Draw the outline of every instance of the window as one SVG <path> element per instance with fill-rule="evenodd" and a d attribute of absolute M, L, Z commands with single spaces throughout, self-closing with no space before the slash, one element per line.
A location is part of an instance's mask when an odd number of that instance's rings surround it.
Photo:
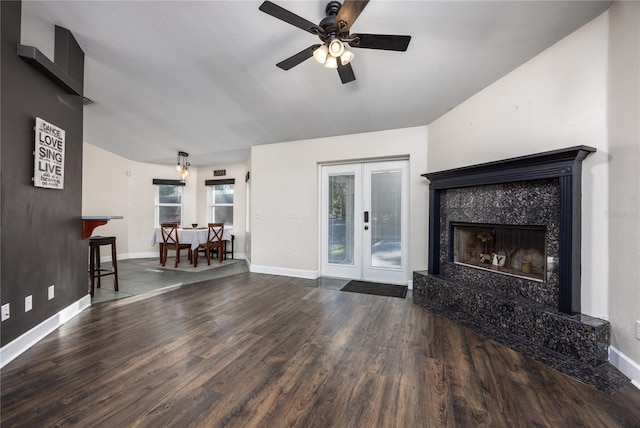
<path fill-rule="evenodd" d="M 177 222 L 181 223 L 182 219 L 183 187 L 181 184 L 158 184 L 154 179 L 154 184 L 156 184 L 155 213 L 156 227 L 159 227 L 162 222 Z"/>
<path fill-rule="evenodd" d="M 228 179 L 226 180 L 208 180 L 204 183 L 209 187 L 209 215 L 211 222 L 220 223 L 224 223 L 225 227 L 229 228 L 233 227 L 234 188 L 235 179 Z"/>

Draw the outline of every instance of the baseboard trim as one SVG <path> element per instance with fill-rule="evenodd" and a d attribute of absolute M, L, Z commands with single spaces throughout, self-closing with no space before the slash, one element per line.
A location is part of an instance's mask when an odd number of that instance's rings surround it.
<path fill-rule="evenodd" d="M 80 299 L 49 318 L 4 346 L 0 350 L 0 369 L 12 361 L 45 337 L 77 315 L 82 311 L 91 305 L 91 298 L 89 294 Z"/>
<path fill-rule="evenodd" d="M 320 277 L 319 272 L 317 271 L 302 270 L 296 269 L 283 268 L 267 266 L 261 266 L 248 263 L 249 268 L 250 272 L 255 273 L 259 273 L 292 277 L 307 279 L 316 279 Z"/>
<path fill-rule="evenodd" d="M 634 361 L 613 346 L 609 346 L 609 362 L 626 376 L 630 378 L 632 383 L 636 388 L 640 389 L 640 364 Z"/>
<path fill-rule="evenodd" d="M 128 253 L 118 253 L 117 259 L 120 260 L 136 259 L 143 258 L 158 258 L 159 256 L 158 250 L 153 252 Z M 110 255 L 105 256 L 101 256 L 101 262 L 107 262 L 111 261 Z"/>
<path fill-rule="evenodd" d="M 260 273 L 300 278 L 307 279 L 317 279 L 321 277 L 321 274 L 319 270 L 312 271 L 306 270 L 298 270 L 294 269 L 255 265 L 251 264 L 249 260 L 245 258 L 249 271 L 253 273 Z M 413 281 L 411 280 L 406 283 L 409 289 L 413 290 Z"/>

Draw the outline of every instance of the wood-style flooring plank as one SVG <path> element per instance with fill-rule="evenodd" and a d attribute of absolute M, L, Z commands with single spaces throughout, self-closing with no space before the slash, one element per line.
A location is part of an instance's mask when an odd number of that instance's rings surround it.
<path fill-rule="evenodd" d="M 315 287 L 314 281 L 259 274 L 245 273 L 150 295 L 97 304 L 77 316 L 1 370 L 0 424 L 4 427 L 64 426 L 119 427 L 400 427 L 541 426 L 640 427 L 640 392 L 629 383 L 613 395 L 598 391 L 416 305 L 409 300 L 345 292 Z"/>

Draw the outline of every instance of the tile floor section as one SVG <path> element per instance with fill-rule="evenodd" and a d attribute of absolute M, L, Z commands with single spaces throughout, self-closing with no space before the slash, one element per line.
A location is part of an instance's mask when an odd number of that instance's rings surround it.
<path fill-rule="evenodd" d="M 92 304 L 158 291 L 164 288 L 169 288 L 247 272 L 248 270 L 245 260 L 237 260 L 231 264 L 199 272 L 187 272 L 148 266 L 144 264 L 156 259 L 144 258 L 146 259 L 136 259 L 118 260 L 118 273 L 119 291 L 114 291 L 114 279 L 113 275 L 101 278 L 101 288 L 96 288 L 92 300 Z M 101 269 L 111 269 L 111 262 L 101 262 Z"/>
<path fill-rule="evenodd" d="M 249 271 L 245 260 L 236 259 L 234 263 L 199 272 L 187 272 L 148 266 L 149 262 L 157 259 L 150 258 L 144 259 L 136 259 L 118 260 L 119 291 L 114 291 L 114 279 L 112 275 L 101 278 L 101 288 L 96 288 L 92 300 L 92 304 L 155 292 L 179 286 L 233 275 Z M 314 280 L 300 279 L 300 285 L 312 286 L 329 289 L 339 290 L 351 280 L 322 277 Z M 101 269 L 111 269 L 111 262 L 101 262 Z M 412 300 L 412 294 L 410 289 L 405 297 Z"/>

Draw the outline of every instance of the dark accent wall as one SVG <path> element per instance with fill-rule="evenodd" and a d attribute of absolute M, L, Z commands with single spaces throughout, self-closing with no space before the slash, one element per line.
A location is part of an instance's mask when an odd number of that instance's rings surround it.
<path fill-rule="evenodd" d="M 11 303 L 11 317 L 0 324 L 0 345 L 5 345 L 88 294 L 87 266 L 88 254 L 88 242 L 81 239 L 83 114 L 82 96 L 70 94 L 35 67 L 17 55 L 17 47 L 20 42 L 21 2 L 1 1 L 0 92 L 0 304 Z M 64 190 L 35 188 L 32 182 L 34 159 L 34 127 L 36 116 L 65 130 L 65 157 Z M 71 65 L 67 70 L 78 76 L 83 68 L 84 55 L 71 35 L 67 42 L 66 58 L 58 59 L 56 63 Z M 24 298 L 33 295 L 33 310 L 24 313 Z M 55 284 L 55 299 L 47 300 L 47 287 Z"/>

